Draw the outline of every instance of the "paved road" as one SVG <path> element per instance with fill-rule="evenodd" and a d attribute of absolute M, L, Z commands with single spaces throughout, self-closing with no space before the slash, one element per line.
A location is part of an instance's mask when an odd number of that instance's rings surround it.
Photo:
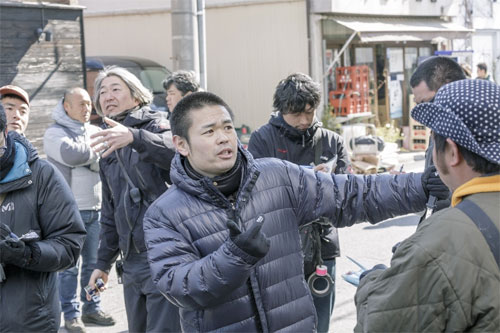
<path fill-rule="evenodd" d="M 392 254 L 391 249 L 394 244 L 410 236 L 415 230 L 419 217 L 415 215 L 408 215 L 403 217 L 382 222 L 376 225 L 372 225 L 368 223 L 359 224 L 352 227 L 339 230 L 342 257 L 337 259 L 337 275 L 336 298 L 334 313 L 332 319 L 331 332 L 352 332 L 356 322 L 356 312 L 353 299 L 356 289 L 341 278 L 341 274 L 358 268 L 344 256 L 348 255 L 357 260 L 366 266 L 371 267 L 376 264 L 381 263 L 389 265 Z M 117 284 L 116 276 L 113 269 L 111 273 L 108 288 L 104 293 L 102 299 L 102 306 L 104 310 L 110 312 L 118 322 L 115 326 L 109 327 L 88 326 L 87 331 L 91 333 L 112 332 L 127 332 L 126 316 L 123 297 L 122 286 Z M 417 172 L 423 170 L 423 161 L 420 154 L 408 154 L 398 159 L 405 164 L 404 169 L 408 172 Z M 60 332 L 65 332 L 62 319 Z M 414 156 L 418 156 L 418 161 L 414 161 Z M 396 169 L 400 169 L 398 164 Z"/>

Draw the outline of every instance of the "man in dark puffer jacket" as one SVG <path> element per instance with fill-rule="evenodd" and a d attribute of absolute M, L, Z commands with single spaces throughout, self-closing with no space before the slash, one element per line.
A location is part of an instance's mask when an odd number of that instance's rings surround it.
<path fill-rule="evenodd" d="M 316 111 L 321 99 L 320 85 L 312 80 L 309 76 L 301 73 L 294 73 L 279 82 L 275 92 L 273 106 L 276 112 L 272 114 L 269 123 L 253 132 L 249 143 L 248 150 L 256 159 L 264 157 L 276 157 L 300 165 L 314 165 L 314 170 L 329 173 L 342 174 L 346 173 L 349 163 L 348 155 L 343 138 L 334 132 L 323 127 L 316 117 Z M 304 268 L 307 279 L 315 268 L 320 262 L 315 252 L 320 251 L 322 261 L 333 281 L 333 287 L 330 292 L 322 297 L 312 294 L 318 318 L 318 332 L 328 332 L 335 299 L 335 275 L 336 257 L 340 256 L 340 249 L 338 233 L 336 228 L 331 227 L 331 223 L 323 219 L 310 222 L 315 224 L 300 229 L 305 260 Z M 316 237 L 320 239 L 319 245 L 311 246 L 311 239 Z M 327 162 L 333 163 L 332 159 L 336 161 L 334 166 L 328 166 Z"/>
<path fill-rule="evenodd" d="M 410 174 L 366 177 L 347 175 L 338 176 L 315 172 L 285 161 L 269 158 L 254 160 L 250 154 L 238 146 L 231 109 L 218 97 L 208 92 L 197 92 L 183 98 L 172 113 L 171 124 L 177 153 L 172 163 L 171 174 L 173 186 L 150 206 L 144 217 L 144 231 L 152 277 L 158 288 L 171 302 L 180 308 L 182 331 L 210 332 L 215 331 L 240 332 L 272 331 L 311 332 L 316 330 L 316 315 L 311 295 L 304 277 L 298 226 L 321 216 L 328 217 L 338 227 L 349 226 L 357 222 L 368 220 L 375 222 L 400 214 L 419 211 L 425 206 L 426 198 L 420 175 Z"/>
<path fill-rule="evenodd" d="M 56 272 L 74 266 L 78 260 L 85 238 L 86 232 L 75 201 L 70 189 L 60 172 L 47 161 L 40 160 L 36 150 L 24 136 L 12 131 L 6 136 L 6 119 L 3 107 L 0 104 L 0 268 L 0 332 L 57 332 L 60 325 L 60 307 Z"/>

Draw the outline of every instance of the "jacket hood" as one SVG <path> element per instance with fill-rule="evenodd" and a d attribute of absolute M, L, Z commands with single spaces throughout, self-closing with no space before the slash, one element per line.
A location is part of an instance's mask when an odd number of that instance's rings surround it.
<path fill-rule="evenodd" d="M 305 131 L 301 131 L 291 126 L 285 121 L 281 112 L 274 112 L 271 116 L 269 123 L 270 124 L 278 129 L 279 132 L 291 140 L 295 142 L 306 143 L 312 140 L 315 134 L 317 129 L 321 127 L 322 124 L 315 117 L 311 126 Z"/>
<path fill-rule="evenodd" d="M 25 188 L 31 184 L 31 179 L 32 171 L 29 165 L 38 158 L 38 154 L 36 150 L 26 138 L 15 132 L 9 132 L 9 136 L 13 139 L 9 141 L 15 145 L 15 154 L 14 163 L 7 175 L 0 181 L 0 193 L 6 193 L 18 189 Z"/>
<path fill-rule="evenodd" d="M 63 105 L 63 100 L 61 99 L 58 103 L 54 109 L 52 113 L 52 119 L 58 124 L 69 129 L 76 134 L 82 135 L 85 131 L 85 125 L 89 124 L 83 124 L 80 122 L 69 117 L 66 112 Z"/>
<path fill-rule="evenodd" d="M 27 163 L 31 163 L 39 157 L 36 149 L 27 138 L 17 133 L 18 132 L 10 131 L 8 135 L 12 137 L 13 141 L 13 142 L 17 143 L 21 145 L 26 149 L 27 153 Z M 16 149 L 20 146 L 16 145 Z"/>
<path fill-rule="evenodd" d="M 212 180 L 208 177 L 203 177 L 202 179 L 196 180 L 190 177 L 186 172 L 183 164 L 181 156 L 177 151 L 172 161 L 170 175 L 172 183 L 184 191 L 191 195 L 210 202 L 221 205 L 221 200 L 224 200 L 222 194 L 212 185 Z M 249 175 L 255 172 L 256 169 L 254 164 L 254 160 L 250 153 L 243 148 L 239 142 L 238 144 L 238 150 L 242 155 L 244 161 L 241 163 L 246 163 L 246 174 L 241 175 L 246 182 L 250 178 Z M 219 192 L 220 194 L 220 198 L 214 196 L 215 192 Z M 213 191 L 207 191 L 207 189 L 211 189 Z"/>

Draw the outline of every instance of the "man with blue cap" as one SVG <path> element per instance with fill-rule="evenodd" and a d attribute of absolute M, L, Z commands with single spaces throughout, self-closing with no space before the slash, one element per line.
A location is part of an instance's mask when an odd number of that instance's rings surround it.
<path fill-rule="evenodd" d="M 500 332 L 500 248 L 499 239 L 500 217 L 499 211 L 500 197 L 500 87 L 492 82 L 480 80 L 462 80 L 445 85 L 439 90 L 433 103 L 423 103 L 412 109 L 412 117 L 431 129 L 434 141 L 433 158 L 441 179 L 453 193 L 451 207 L 438 212 L 419 224 L 417 231 L 400 245 L 394 254 L 389 268 L 370 270 L 361 280 L 355 298 L 357 309 L 357 319 L 356 332 L 377 331 L 381 332 L 458 331 Z"/>

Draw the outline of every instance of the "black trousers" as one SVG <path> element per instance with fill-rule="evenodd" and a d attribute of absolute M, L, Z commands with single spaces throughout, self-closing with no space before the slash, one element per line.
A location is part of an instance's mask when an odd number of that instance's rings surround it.
<path fill-rule="evenodd" d="M 138 254 L 131 253 L 123 265 L 124 272 L 123 277 L 123 282 L 125 302 L 129 332 L 181 332 L 179 313 L 179 309 L 165 298 L 157 289 L 152 280 L 146 252 Z"/>

